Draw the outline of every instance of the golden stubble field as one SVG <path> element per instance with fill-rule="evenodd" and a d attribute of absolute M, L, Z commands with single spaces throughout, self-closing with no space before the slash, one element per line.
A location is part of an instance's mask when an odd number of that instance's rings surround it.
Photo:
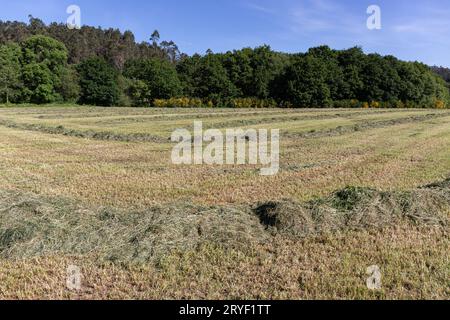
<path fill-rule="evenodd" d="M 235 217 L 227 212 L 271 202 L 286 201 L 305 203 L 326 197 L 349 186 L 369 188 L 385 194 L 409 192 L 423 186 L 448 179 L 450 174 L 450 110 L 380 110 L 324 109 L 299 110 L 165 109 L 138 109 L 54 106 L 0 108 L 0 181 L 2 221 L 0 225 L 0 298 L 65 298 L 69 299 L 106 298 L 164 299 L 169 298 L 208 298 L 343 299 L 347 298 L 378 299 L 450 298 L 450 244 L 448 223 L 431 224 L 403 219 L 375 228 L 366 225 L 356 230 L 341 229 L 305 237 L 295 237 L 288 233 L 269 232 L 244 210 Z M 173 145 L 169 140 L 172 131 L 178 128 L 192 129 L 193 121 L 203 121 L 205 128 L 254 128 L 281 129 L 280 172 L 273 177 L 259 176 L 259 166 L 218 166 L 172 165 L 170 156 Z M 136 248 L 136 255 L 122 256 L 120 250 L 112 256 L 98 255 L 106 244 L 91 235 L 95 233 L 126 234 L 131 238 L 124 238 L 124 247 Z M 420 211 L 439 211 L 440 217 L 448 217 L 450 203 L 426 206 L 448 191 L 444 189 L 422 200 Z M 72 263 L 82 269 L 82 289 L 73 292 L 66 287 L 66 269 Z M 381 290 L 373 291 L 366 287 L 366 268 L 378 264 L 383 276 Z M 155 259 L 134 259 L 157 244 L 162 249 L 168 243 L 190 242 L 194 228 L 196 240 L 191 246 L 172 245 Z M 108 228 L 100 223 L 84 234 L 82 228 L 106 213 L 115 216 Z M 128 221 L 127 213 L 135 217 L 142 213 L 149 225 L 143 231 L 138 217 Z M 234 239 L 230 245 L 222 245 L 213 239 L 217 236 Z M 184 223 L 187 227 L 170 235 L 176 223 Z M 364 201 L 359 198 L 357 213 L 364 211 Z M 220 218 L 208 218 L 208 210 L 213 210 Z M 139 237 L 131 235 L 139 227 Z"/>

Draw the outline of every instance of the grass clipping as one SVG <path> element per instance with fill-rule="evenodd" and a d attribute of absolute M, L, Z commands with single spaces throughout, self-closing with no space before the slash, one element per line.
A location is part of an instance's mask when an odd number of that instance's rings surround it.
<path fill-rule="evenodd" d="M 442 182 L 409 192 L 383 192 L 362 188 L 348 188 L 339 191 L 327 198 L 305 203 L 286 201 L 265 203 L 253 207 L 244 205 L 239 206 L 203 207 L 185 203 L 150 208 L 146 210 L 132 212 L 108 208 L 87 208 L 74 201 L 61 198 L 51 198 L 9 191 L 0 191 L 0 258 L 27 258 L 45 255 L 65 254 L 70 255 L 92 255 L 112 262 L 143 262 L 154 261 L 174 250 L 191 250 L 206 242 L 244 250 L 252 243 L 264 243 L 272 240 L 274 236 L 300 238 L 359 229 L 380 228 L 396 224 L 401 220 L 407 220 L 414 224 L 448 228 L 450 208 L 450 179 Z"/>
<path fill-rule="evenodd" d="M 261 221 L 273 235 L 280 235 L 292 237 L 305 237 L 322 234 L 374 228 L 378 229 L 395 225 L 403 221 L 407 221 L 415 225 L 432 226 L 449 228 L 450 202 L 450 190 L 449 179 L 445 182 L 408 192 L 381 192 L 373 189 L 349 187 L 334 193 L 330 197 L 304 203 L 299 203 L 288 201 L 265 203 L 254 209 Z"/>

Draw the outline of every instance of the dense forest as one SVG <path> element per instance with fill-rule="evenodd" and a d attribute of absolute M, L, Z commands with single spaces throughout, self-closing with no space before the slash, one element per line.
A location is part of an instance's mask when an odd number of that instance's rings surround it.
<path fill-rule="evenodd" d="M 400 107 L 443 108 L 450 106 L 449 82 L 450 74 L 449 69 L 433 67 L 417 62 L 404 62 L 392 56 L 383 56 L 376 54 L 365 54 L 361 48 L 356 47 L 345 50 L 333 50 L 326 46 L 314 48 L 305 53 L 291 54 L 275 52 L 268 46 L 249 48 L 217 54 L 209 51 L 202 55 L 189 56 L 181 53 L 173 41 L 161 41 L 158 31 L 153 32 L 148 42 L 137 43 L 132 32 L 88 27 L 71 30 L 63 24 L 52 23 L 46 26 L 41 20 L 31 17 L 29 23 L 11 22 L 0 22 L 0 103 L 43 103 L 66 102 L 106 106 L 205 107 Z"/>
<path fill-rule="evenodd" d="M 432 69 L 435 73 L 442 77 L 447 83 L 450 83 L 450 70 L 449 68 L 433 66 Z"/>

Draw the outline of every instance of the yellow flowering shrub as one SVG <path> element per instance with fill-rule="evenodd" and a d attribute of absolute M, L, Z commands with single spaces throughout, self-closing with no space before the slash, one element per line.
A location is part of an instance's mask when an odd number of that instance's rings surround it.
<path fill-rule="evenodd" d="M 153 106 L 157 108 L 197 108 L 202 107 L 204 106 L 202 100 L 197 98 L 193 98 L 181 97 L 180 98 L 160 99 L 155 99 L 153 102 Z"/>
<path fill-rule="evenodd" d="M 444 101 L 440 100 L 436 100 L 435 103 L 435 108 L 438 109 L 445 109 L 446 107 L 446 103 Z"/>
<path fill-rule="evenodd" d="M 370 104 L 370 108 L 380 108 L 380 103 L 376 101 L 372 101 Z"/>
<path fill-rule="evenodd" d="M 268 99 L 246 98 L 236 98 L 238 99 L 233 99 L 231 102 L 231 106 L 234 108 L 274 108 L 278 106 L 276 102 L 274 100 Z"/>

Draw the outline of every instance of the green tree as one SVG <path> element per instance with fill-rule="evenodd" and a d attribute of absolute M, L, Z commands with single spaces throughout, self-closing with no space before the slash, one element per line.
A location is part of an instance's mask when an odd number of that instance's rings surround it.
<path fill-rule="evenodd" d="M 70 66 L 65 69 L 61 76 L 61 85 L 58 89 L 64 101 L 71 102 L 77 102 L 80 96 L 80 92 L 79 79 L 78 72 L 74 66 Z"/>
<path fill-rule="evenodd" d="M 327 85 L 330 91 L 330 99 L 335 100 L 341 100 L 345 98 L 342 96 L 344 84 L 344 76 L 342 70 L 338 64 L 337 55 L 337 51 L 333 50 L 327 46 L 322 46 L 309 49 L 307 56 L 311 56 L 317 59 L 321 65 L 323 65 L 325 69 L 324 78 Z"/>
<path fill-rule="evenodd" d="M 222 64 L 220 56 L 210 53 L 203 57 L 194 56 L 192 61 L 187 61 L 183 62 L 184 66 L 178 69 L 182 74 L 181 76 L 190 88 L 191 96 L 199 98 L 209 99 L 214 101 L 216 105 L 225 105 L 227 99 L 239 96 L 239 90 L 230 79 L 226 69 Z"/>
<path fill-rule="evenodd" d="M 87 60 L 78 65 L 77 69 L 80 79 L 80 87 L 81 89 L 79 102 L 83 104 L 88 104 L 104 106 L 111 106 L 118 103 L 120 94 L 117 82 L 118 75 L 115 69 L 108 64 L 103 58 L 96 57 Z"/>
<path fill-rule="evenodd" d="M 152 103 L 151 96 L 151 91 L 145 82 L 141 80 L 131 80 L 131 82 L 127 90 L 127 93 L 130 98 L 132 102 L 133 106 L 137 106 L 139 107 L 144 106 L 148 106 Z"/>
<path fill-rule="evenodd" d="M 66 71 L 68 54 L 67 50 L 63 43 L 49 37 L 38 35 L 29 38 L 22 43 L 22 53 L 23 79 L 25 88 L 23 94 L 24 100 L 36 103 L 47 103 L 62 99 L 60 92 L 58 92 L 62 85 L 62 77 Z"/>
<path fill-rule="evenodd" d="M 25 86 L 22 92 L 22 98 L 24 102 L 30 102 L 39 104 L 44 103 L 48 103 L 53 102 L 57 100 L 57 95 L 54 89 L 53 76 L 46 66 L 42 64 L 35 63 L 31 63 L 23 66 L 23 73 L 22 75 Z"/>
<path fill-rule="evenodd" d="M 181 95 L 182 91 L 182 86 L 174 65 L 164 60 L 153 58 L 154 59 L 136 60 L 127 62 L 125 66 L 124 75 L 129 78 L 135 80 L 140 80 L 144 83 L 138 82 L 134 82 L 134 93 L 137 94 L 137 89 L 141 100 L 142 98 L 151 100 L 156 99 L 165 99 Z M 147 88 L 147 93 L 142 92 Z M 146 88 L 142 85 L 145 83 Z"/>
<path fill-rule="evenodd" d="M 312 107 L 326 107 L 331 105 L 331 94 L 330 89 L 327 83 L 327 74 L 326 65 L 321 62 L 321 60 L 311 55 L 304 55 L 296 57 L 291 65 L 287 66 L 285 70 L 276 81 L 276 92 L 274 93 L 280 101 L 286 101 L 292 104 L 296 107 L 301 107 L 305 108 Z"/>
<path fill-rule="evenodd" d="M 15 101 L 18 96 L 20 92 L 21 82 L 21 66 L 20 62 L 21 52 L 21 48 L 16 44 L 9 44 L 0 46 L 0 93 L 1 101 L 8 104 L 12 101 Z"/>
<path fill-rule="evenodd" d="M 187 56 L 183 57 L 180 62 L 176 65 L 176 69 L 183 88 L 183 93 L 185 96 L 194 97 L 195 95 L 195 91 L 194 74 L 201 62 L 202 58 L 199 54 L 195 54 L 191 57 Z"/>
<path fill-rule="evenodd" d="M 344 99 L 361 99 L 364 83 L 361 77 L 362 67 L 365 59 L 365 55 L 363 51 L 360 47 L 354 47 L 349 49 L 340 51 L 337 53 L 337 57 L 340 68 L 341 66 L 344 81 L 343 85 L 341 89 L 341 97 Z"/>
<path fill-rule="evenodd" d="M 270 46 L 262 46 L 254 49 L 250 48 L 244 48 L 244 49 L 217 55 L 222 60 L 222 64 L 225 68 L 232 83 L 237 87 L 239 96 L 244 97 L 254 97 L 262 99 L 269 99 L 270 91 L 270 84 L 276 76 L 283 68 L 288 59 L 287 55 L 277 53 L 271 50 Z"/>

